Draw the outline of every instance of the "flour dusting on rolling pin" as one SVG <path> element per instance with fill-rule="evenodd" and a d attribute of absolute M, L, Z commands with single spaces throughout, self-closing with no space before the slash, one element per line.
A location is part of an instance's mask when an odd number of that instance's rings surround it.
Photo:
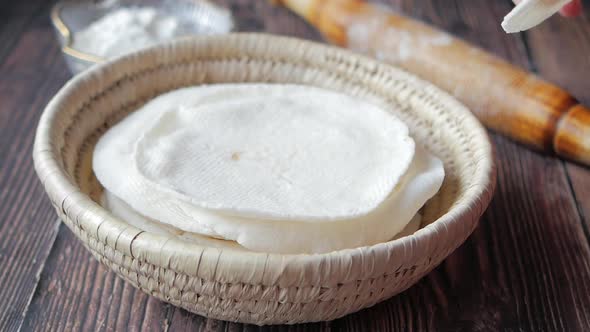
<path fill-rule="evenodd" d="M 385 62 L 393 64 L 431 82 L 452 94 L 467 106 L 487 127 L 535 149 L 546 151 L 590 165 L 590 110 L 576 101 L 569 93 L 477 47 L 419 21 L 397 13 L 381 5 L 370 4 L 362 0 L 281 0 L 282 4 L 300 15 L 321 32 L 329 42 L 378 58 Z"/>

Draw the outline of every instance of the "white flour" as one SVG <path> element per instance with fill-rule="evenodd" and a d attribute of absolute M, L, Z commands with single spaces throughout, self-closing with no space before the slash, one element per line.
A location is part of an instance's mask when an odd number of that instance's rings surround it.
<path fill-rule="evenodd" d="M 73 37 L 73 48 L 83 52 L 92 54 L 107 59 L 128 53 L 182 36 L 198 33 L 207 33 L 207 31 L 198 31 L 198 19 L 189 21 L 165 13 L 153 7 L 129 7 L 115 10 L 111 12 L 94 22 L 84 29 L 75 33 Z M 207 7 L 203 10 L 219 11 L 219 18 L 222 22 L 218 22 L 220 32 L 228 32 L 231 28 L 232 23 L 229 14 L 218 8 L 212 8 Z"/>
<path fill-rule="evenodd" d="M 429 52 L 432 48 L 447 47 L 453 43 L 453 39 L 447 34 L 443 32 L 436 32 L 424 35 L 419 33 L 413 33 L 409 30 L 397 29 L 389 25 L 387 17 L 380 17 L 376 18 L 364 18 L 351 23 L 347 30 L 347 35 L 348 47 L 359 52 L 367 54 L 373 53 L 378 60 L 393 63 L 405 62 L 422 53 Z"/>
<path fill-rule="evenodd" d="M 155 8 L 121 8 L 106 15 L 93 23 L 83 30 L 75 33 L 73 43 L 74 48 L 95 55 L 106 58 L 117 56 L 137 50 L 177 36 L 179 29 L 179 23 L 177 19 L 171 16 L 167 16 L 159 13 Z"/>

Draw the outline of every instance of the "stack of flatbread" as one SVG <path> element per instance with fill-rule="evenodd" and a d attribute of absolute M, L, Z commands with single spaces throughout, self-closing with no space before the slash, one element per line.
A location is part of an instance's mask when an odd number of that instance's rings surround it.
<path fill-rule="evenodd" d="M 413 233 L 420 225 L 419 209 L 439 190 L 445 175 L 441 160 L 415 144 L 406 125 L 391 113 L 374 105 L 337 92 L 306 86 L 271 84 L 220 84 L 179 89 L 159 96 L 107 131 L 96 145 L 93 160 L 94 172 L 105 189 L 104 204 L 119 218 L 145 231 L 165 234 L 209 246 L 275 253 L 320 253 L 375 244 Z"/>

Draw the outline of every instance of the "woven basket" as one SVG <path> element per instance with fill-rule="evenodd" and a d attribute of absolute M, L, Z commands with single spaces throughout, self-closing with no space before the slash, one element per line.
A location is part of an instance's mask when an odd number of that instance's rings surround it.
<path fill-rule="evenodd" d="M 433 86 L 390 66 L 338 49 L 296 39 L 256 34 L 236 34 L 185 40 L 133 54 L 99 66 L 76 77 L 66 84 L 45 109 L 38 127 L 34 150 L 35 168 L 58 214 L 98 260 L 129 282 L 149 294 L 203 316 L 232 321 L 259 324 L 299 323 L 334 319 L 373 305 L 406 289 L 435 267 L 468 237 L 491 199 L 495 182 L 492 147 L 485 131 L 465 107 Z M 139 230 L 116 218 L 96 203 L 103 190 L 92 173 L 91 162 L 93 147 L 99 136 L 123 117 L 159 94 L 182 87 L 221 82 L 274 82 L 312 85 L 340 91 L 379 104 L 399 116 L 407 123 L 414 138 L 444 161 L 446 176 L 442 189 L 423 209 L 423 228 L 411 236 L 372 246 L 315 255 L 288 255 L 240 252 L 203 247 Z"/>

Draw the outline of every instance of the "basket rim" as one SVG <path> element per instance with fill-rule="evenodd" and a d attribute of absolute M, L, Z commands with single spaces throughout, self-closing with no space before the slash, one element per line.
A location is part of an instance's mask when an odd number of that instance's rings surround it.
<path fill-rule="evenodd" d="M 463 223 L 467 214 L 474 214 L 473 207 L 480 207 L 480 211 L 476 211 L 478 220 L 492 198 L 496 181 L 496 167 L 494 161 L 494 148 L 485 129 L 468 109 L 453 97 L 432 84 L 416 77 L 398 68 L 346 50 L 314 42 L 291 37 L 277 36 L 261 33 L 231 33 L 226 35 L 204 36 L 185 38 L 119 57 L 97 65 L 74 77 L 53 97 L 44 110 L 37 129 L 33 152 L 35 168 L 47 192 L 59 196 L 62 203 L 61 209 L 65 215 L 70 209 L 80 209 L 89 215 L 102 219 L 100 229 L 120 229 L 122 222 L 83 193 L 60 165 L 51 142 L 51 132 L 55 125 L 55 118 L 61 106 L 83 82 L 96 80 L 104 71 L 122 66 L 126 61 L 154 55 L 160 52 L 170 52 L 176 47 L 189 46 L 196 41 L 210 42 L 215 40 L 229 42 L 239 39 L 249 42 L 254 42 L 262 39 L 270 43 L 282 43 L 290 47 L 305 47 L 324 51 L 371 65 L 381 70 L 388 70 L 396 75 L 405 79 L 425 94 L 436 97 L 438 103 L 460 114 L 469 132 L 474 132 L 478 139 L 474 144 L 484 151 L 484 157 L 476 160 L 478 171 L 471 175 L 475 184 L 466 189 L 467 202 L 454 207 L 434 221 L 411 235 L 399 239 L 359 248 L 345 249 L 327 253 L 315 254 L 285 254 L 227 250 L 208 247 L 139 230 L 129 225 L 118 236 L 128 236 L 130 240 L 129 248 L 116 248 L 118 244 L 103 238 L 104 244 L 135 258 L 134 247 L 146 252 L 146 261 L 159 266 L 163 265 L 158 258 L 165 246 L 171 251 L 178 245 L 187 248 L 194 248 L 195 255 L 203 255 L 204 250 L 231 255 L 235 260 L 250 259 L 256 256 L 279 261 L 283 258 L 296 260 L 304 266 L 316 266 L 321 262 L 337 260 L 341 256 L 357 255 L 367 251 L 375 254 L 392 253 L 398 250 L 408 251 L 439 238 L 441 232 L 445 233 L 449 226 Z M 465 238 L 472 233 L 477 221 L 464 234 Z M 151 246 L 152 240 L 163 243 L 162 247 Z"/>

